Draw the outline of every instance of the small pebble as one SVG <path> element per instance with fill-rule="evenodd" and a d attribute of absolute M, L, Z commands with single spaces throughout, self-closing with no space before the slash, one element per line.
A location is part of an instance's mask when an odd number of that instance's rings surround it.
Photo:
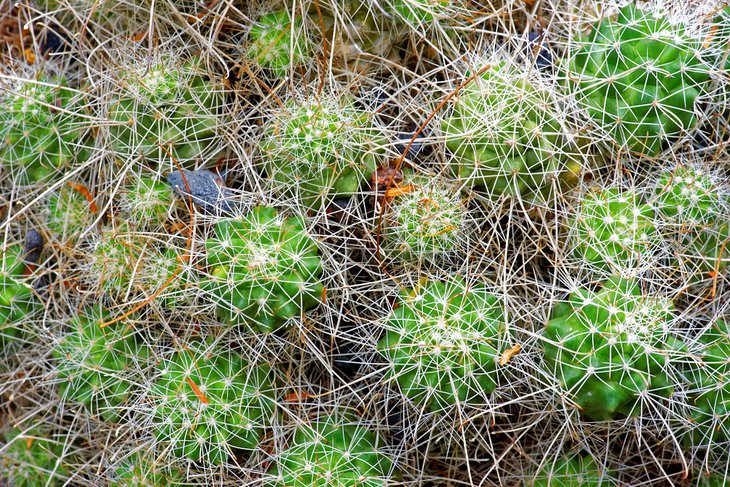
<path fill-rule="evenodd" d="M 232 192 L 224 186 L 224 181 L 218 174 L 206 169 L 193 171 L 176 171 L 172 172 L 167 175 L 167 181 L 176 191 L 182 198 L 190 198 L 192 202 L 204 211 L 217 214 L 224 212 L 232 212 L 235 208 L 235 203 L 232 199 Z"/>
<path fill-rule="evenodd" d="M 416 133 L 415 129 L 414 131 L 404 131 L 399 133 L 397 141 L 394 146 L 395 151 L 397 152 L 399 157 L 406 151 L 408 147 L 408 151 L 405 157 L 407 159 L 413 159 L 419 155 L 426 147 L 427 135 L 424 130 L 419 134 L 409 148 L 408 145 Z"/>
<path fill-rule="evenodd" d="M 549 43 L 545 40 L 544 35 L 536 31 L 534 31 L 529 34 L 528 38 L 529 40 L 528 51 L 534 61 L 537 68 L 541 70 L 549 70 L 553 69 L 554 65 L 553 55 Z"/>
<path fill-rule="evenodd" d="M 32 229 L 26 232 L 24 254 L 24 261 L 29 264 L 36 264 L 39 259 L 45 243 L 43 237 L 38 231 Z"/>

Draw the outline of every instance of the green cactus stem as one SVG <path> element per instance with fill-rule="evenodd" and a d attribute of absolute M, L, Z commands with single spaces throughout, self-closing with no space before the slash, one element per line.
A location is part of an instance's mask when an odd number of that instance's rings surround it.
<path fill-rule="evenodd" d="M 25 431 L 15 428 L 6 432 L 4 436 L 6 444 L 0 446 L 0 480 L 4 480 L 14 487 L 59 487 L 66 484 L 69 473 L 63 461 L 64 451 L 64 446 L 62 442 L 54 439 L 49 435 L 36 428 Z"/>

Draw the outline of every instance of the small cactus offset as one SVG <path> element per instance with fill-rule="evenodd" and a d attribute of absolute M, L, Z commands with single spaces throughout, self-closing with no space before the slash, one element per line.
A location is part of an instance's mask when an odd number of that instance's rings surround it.
<path fill-rule="evenodd" d="M 242 218 L 221 220 L 215 226 L 215 235 L 206 239 L 207 259 L 210 269 L 203 285 L 209 292 L 218 308 L 220 318 L 231 324 L 244 324 L 252 329 L 264 332 L 271 332 L 285 324 L 289 318 L 301 316 L 303 312 L 318 305 L 322 299 L 324 289 L 320 279 L 322 272 L 322 264 L 318 252 L 317 242 L 307 234 L 303 218 L 282 216 L 273 208 L 258 206 Z"/>
<path fill-rule="evenodd" d="M 327 205 L 334 199 L 353 195 L 364 189 L 374 171 L 383 161 L 386 142 L 381 129 L 368 113 L 355 106 L 353 101 L 346 96 L 339 99 L 326 95 L 316 98 L 293 97 L 285 102 L 284 106 L 264 128 L 264 137 L 261 143 L 261 156 L 266 173 L 276 191 L 285 196 L 293 196 L 306 207 L 316 209 Z"/>
<path fill-rule="evenodd" d="M 307 35 L 301 18 L 297 16 L 292 19 L 289 10 L 283 10 L 259 16 L 249 34 L 250 41 L 246 49 L 246 55 L 261 67 L 268 69 L 277 76 L 282 77 L 286 75 L 290 69 L 305 66 L 312 62 L 315 46 Z"/>
<path fill-rule="evenodd" d="M 597 192 L 588 192 L 579 201 L 579 206 L 574 216 L 570 219 L 568 231 L 568 244 L 575 258 L 579 259 L 581 264 L 588 263 L 591 271 L 598 273 L 619 274 L 631 273 L 651 263 L 654 250 L 658 236 L 655 226 L 655 212 L 651 205 L 642 203 L 640 195 L 636 191 L 610 188 Z"/>
<path fill-rule="evenodd" d="M 271 469 L 266 483 L 267 487 L 303 487 L 332 485 L 374 487 L 390 485 L 397 480 L 397 473 L 393 468 L 393 461 L 381 450 L 385 443 L 376 432 L 361 424 L 357 417 L 338 412 L 328 417 L 318 418 L 300 425 L 295 432 L 292 440 L 284 450 L 280 452 Z"/>
<path fill-rule="evenodd" d="M 47 227 L 53 238 L 63 243 L 75 243 L 81 233 L 89 230 L 95 216 L 96 205 L 91 195 L 85 187 L 78 183 L 70 183 L 61 187 L 50 196 L 47 207 Z"/>
<path fill-rule="evenodd" d="M 138 368 L 143 367 L 149 355 L 149 348 L 138 342 L 129 329 L 133 326 L 128 320 L 106 326 L 112 319 L 112 315 L 97 306 L 84 311 L 69 323 L 69 330 L 58 340 L 53 349 L 53 355 L 56 360 L 59 393 L 64 401 L 81 404 L 90 414 L 100 416 L 103 420 L 113 422 L 119 421 L 131 406 L 136 384 L 134 374 L 140 374 Z"/>
<path fill-rule="evenodd" d="M 593 420 L 607 420 L 639 414 L 643 402 L 653 401 L 657 397 L 670 397 L 678 381 L 671 368 L 672 362 L 682 358 L 683 343 L 671 334 L 674 306 L 669 300 L 642 294 L 640 287 L 636 281 L 612 277 L 599 292 L 581 289 L 571 294 L 566 302 L 557 304 L 544 330 L 544 349 L 546 364 L 582 415 Z"/>
<path fill-rule="evenodd" d="M 140 452 L 133 454 L 117 464 L 112 475 L 115 487 L 169 487 L 179 485 L 185 485 L 183 473 L 177 469 L 161 465 L 155 459 L 144 453 Z"/>
<path fill-rule="evenodd" d="M 481 283 L 469 283 L 455 276 L 446 280 L 426 283 L 417 289 L 405 291 L 400 299 L 399 305 L 384 321 L 385 334 L 378 344 L 378 350 L 387 361 L 386 378 L 395 383 L 406 397 L 435 411 L 447 409 L 456 404 L 475 405 L 485 404 L 498 383 L 498 363 L 503 350 L 510 346 L 502 304 Z"/>
<path fill-rule="evenodd" d="M 64 445 L 62 439 L 57 440 L 41 430 L 34 428 L 25 431 L 15 428 L 6 432 L 4 436 L 5 444 L 0 444 L 0 480 L 5 482 L 14 487 L 59 487 L 65 484 L 70 476 L 64 465 Z"/>
<path fill-rule="evenodd" d="M 605 18 L 594 25 L 590 35 L 576 40 L 576 47 L 569 62 L 568 80 L 574 95 L 594 122 L 623 150 L 654 157 L 664 146 L 696 125 L 695 105 L 708 88 L 710 71 L 701 58 L 702 42 L 690 35 L 682 24 L 672 22 L 659 11 L 644 10 L 631 3 L 620 10 L 617 19 Z"/>
<path fill-rule="evenodd" d="M 220 465 L 239 450 L 250 451 L 255 449 L 262 434 L 276 423 L 278 396 L 275 373 L 268 365 L 249 360 L 240 353 L 231 350 L 221 344 L 193 342 L 180 349 L 166 355 L 157 368 L 157 373 L 149 394 L 152 404 L 149 414 L 150 426 L 160 445 L 160 452 L 164 451 L 173 457 L 184 458 L 203 465 Z"/>
<path fill-rule="evenodd" d="M 619 484 L 611 478 L 609 474 L 603 471 L 591 455 L 583 455 L 574 453 L 561 456 L 548 464 L 544 465 L 530 481 L 525 483 L 526 486 L 533 487 L 615 487 Z"/>
<path fill-rule="evenodd" d="M 88 153 L 87 141 L 88 121 L 85 115 L 85 102 L 83 92 L 69 87 L 64 79 L 52 79 L 40 76 L 38 80 L 22 79 L 13 87 L 2 87 L 0 97 L 0 164 L 6 166 L 15 181 L 29 183 L 53 179 L 77 162 L 83 161 Z"/>
<path fill-rule="evenodd" d="M 223 87 L 207 77 L 199 59 L 194 58 L 182 63 L 169 54 L 169 57 L 162 56 L 149 67 L 146 61 L 139 69 L 122 72 L 119 80 L 114 82 L 120 87 L 119 92 L 113 94 L 109 102 L 110 136 L 115 158 L 129 164 L 144 161 L 154 167 L 170 170 L 198 165 L 213 158 L 223 150 L 219 133 L 222 113 L 225 100 Z"/>
<path fill-rule="evenodd" d="M 485 191 L 491 197 L 510 195 L 536 197 L 549 192 L 574 178 L 581 167 L 564 122 L 565 117 L 547 88 L 532 80 L 530 76 L 535 74 L 515 66 L 515 62 L 499 61 L 459 92 L 450 115 L 445 118 L 441 125 L 451 157 L 447 167 L 452 174 Z"/>
<path fill-rule="evenodd" d="M 31 282 L 25 274 L 26 269 L 25 252 L 20 244 L 10 244 L 0 248 L 2 252 L 0 256 L 0 357 L 15 349 L 25 336 L 21 323 L 31 317 L 34 310 L 39 304 L 34 296 Z"/>
<path fill-rule="evenodd" d="M 162 227 L 174 205 L 174 196 L 173 189 L 165 182 L 151 176 L 142 176 L 133 180 L 122 193 L 120 204 L 120 212 L 123 219 L 133 228 L 139 229 L 150 228 L 154 229 Z"/>
<path fill-rule="evenodd" d="M 467 248 L 469 239 L 476 222 L 469 218 L 467 209 L 468 201 L 461 193 L 458 186 L 451 181 L 420 175 L 407 174 L 401 184 L 388 190 L 390 196 L 386 196 L 386 209 L 380 225 L 383 253 L 389 258 L 402 262 L 425 263 L 444 259 L 451 255 L 457 255 Z"/>

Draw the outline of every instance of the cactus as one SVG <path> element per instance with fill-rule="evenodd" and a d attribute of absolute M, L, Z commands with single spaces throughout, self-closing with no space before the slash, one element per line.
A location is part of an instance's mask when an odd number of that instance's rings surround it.
<path fill-rule="evenodd" d="M 58 387 L 64 400 L 80 403 L 90 414 L 99 415 L 104 421 L 117 422 L 124 414 L 124 410 L 129 407 L 137 383 L 129 376 L 148 359 L 149 348 L 138 343 L 130 331 L 131 325 L 127 322 L 116 323 L 108 327 L 101 327 L 104 323 L 111 320 L 111 315 L 98 306 L 86 310 L 69 322 L 69 330 L 58 340 L 53 350 L 53 355 L 57 361 L 56 370 L 60 379 Z"/>
<path fill-rule="evenodd" d="M 115 487 L 165 487 L 177 485 L 184 485 L 184 474 L 177 469 L 158 465 L 156 461 L 148 458 L 144 453 L 138 452 L 126 458 L 114 469 L 113 478 Z"/>
<path fill-rule="evenodd" d="M 29 319 L 37 305 L 35 301 L 32 288 L 25 275 L 26 265 L 24 261 L 25 253 L 22 247 L 17 244 L 11 244 L 3 247 L 0 256 L 0 353 L 4 355 L 15 349 L 19 342 L 25 338 L 25 333 L 19 324 Z"/>
<path fill-rule="evenodd" d="M 323 96 L 319 99 L 306 99 L 295 97 L 285 102 L 284 107 L 264 128 L 265 135 L 261 143 L 261 154 L 265 171 L 279 194 L 294 196 L 310 209 L 327 206 L 332 200 L 357 193 L 383 160 L 385 141 L 380 129 L 368 114 L 355 106 L 352 100 L 346 97 L 337 100 L 328 96 Z"/>
<path fill-rule="evenodd" d="M 92 198 L 91 202 L 83 189 L 79 190 L 82 186 L 73 183 L 61 187 L 49 197 L 46 222 L 48 230 L 58 239 L 62 242 L 74 243 L 79 235 L 88 229 L 93 221 L 96 206 Z"/>
<path fill-rule="evenodd" d="M 407 174 L 399 187 L 393 187 L 388 190 L 395 196 L 387 197 L 386 209 L 381 225 L 382 249 L 389 258 L 407 262 L 427 262 L 442 259 L 451 254 L 457 253 L 465 248 L 472 229 L 477 223 L 470 220 L 466 211 L 467 202 L 460 192 L 458 186 L 448 181 L 410 174 Z"/>
<path fill-rule="evenodd" d="M 222 151 L 222 141 L 218 133 L 224 102 L 224 92 L 222 86 L 207 78 L 199 60 L 194 58 L 183 63 L 177 62 L 171 57 L 162 56 L 149 67 L 146 62 L 137 70 L 124 71 L 117 83 L 121 91 L 113 95 L 109 103 L 110 132 L 111 144 L 115 157 L 124 161 L 155 163 L 170 170 L 177 170 L 178 166 L 187 167 L 212 159 Z"/>
<path fill-rule="evenodd" d="M 730 442 L 730 327 L 726 321 L 717 320 L 702 333 L 698 340 L 701 347 L 698 351 L 699 361 L 688 363 L 686 374 L 689 380 L 690 408 L 689 423 L 693 425 L 686 438 L 686 442 L 698 446 L 706 446 L 712 448 L 719 444 Z"/>
<path fill-rule="evenodd" d="M 696 101 L 706 92 L 709 79 L 709 69 L 700 58 L 701 41 L 692 38 L 683 25 L 671 22 L 659 11 L 644 11 L 632 4 L 621 8 L 616 21 L 606 17 L 597 23 L 588 37 L 580 39 L 569 61 L 568 78 L 574 95 L 590 117 L 624 150 L 654 157 L 665 144 L 693 127 L 697 120 L 694 113 Z"/>
<path fill-rule="evenodd" d="M 0 164 L 8 166 L 16 182 L 26 181 L 31 183 L 50 180 L 77 162 L 83 161 L 88 156 L 88 149 L 86 145 L 87 128 L 84 113 L 85 100 L 82 92 L 69 88 L 63 79 L 52 80 L 41 76 L 38 81 L 27 79 L 20 80 L 17 86 L 6 91 L 0 98 Z"/>
<path fill-rule="evenodd" d="M 699 168 L 678 166 L 675 170 L 662 172 L 655 190 L 656 201 L 654 205 L 666 239 L 671 243 L 680 267 L 688 270 L 690 280 L 696 281 L 705 278 L 711 278 L 730 263 L 730 248 L 727 244 L 730 240 L 730 196 L 710 173 Z"/>
<path fill-rule="evenodd" d="M 468 283 L 456 276 L 447 280 L 430 282 L 419 288 L 404 293 L 399 304 L 384 321 L 385 334 L 378 344 L 378 350 L 387 361 L 386 379 L 396 383 L 404 395 L 434 411 L 445 409 L 458 403 L 472 405 L 485 404 L 488 395 L 496 389 L 498 381 L 497 363 L 509 339 L 502 307 L 495 296 L 489 294 L 485 286 L 478 283 Z"/>
<path fill-rule="evenodd" d="M 448 8 L 453 3 L 457 3 L 452 0 L 390 0 L 390 8 L 394 13 L 398 14 L 400 19 L 408 25 L 421 25 L 430 23 L 448 14 Z"/>
<path fill-rule="evenodd" d="M 286 218 L 278 214 L 274 208 L 259 206 L 240 219 L 228 219 L 218 222 L 215 227 L 215 235 L 206 240 L 207 257 L 210 273 L 204 286 L 215 297 L 220 318 L 231 324 L 244 324 L 261 332 L 270 332 L 285 324 L 288 319 L 299 315 L 320 303 L 324 290 L 320 279 L 322 268 L 316 241 L 306 233 L 304 220 L 294 217 Z"/>
<path fill-rule="evenodd" d="M 193 342 L 165 357 L 158 366 L 158 372 L 149 396 L 153 403 L 150 413 L 152 417 L 154 433 L 166 452 L 175 457 L 188 459 L 202 464 L 215 465 L 221 464 L 234 454 L 235 450 L 252 450 L 256 447 L 263 432 L 271 426 L 276 419 L 277 411 L 277 391 L 273 372 L 268 365 L 254 361 L 250 362 L 241 354 L 221 345 Z"/>
<path fill-rule="evenodd" d="M 544 330 L 544 352 L 547 365 L 584 417 L 594 420 L 608 420 L 623 416 L 638 415 L 643 403 L 658 396 L 667 397 L 673 393 L 676 380 L 669 365 L 681 358 L 684 345 L 680 340 L 672 337 L 671 333 L 674 305 L 666 299 L 644 295 L 635 281 L 615 277 L 608 280 L 599 292 L 580 289 L 570 295 L 567 301 L 556 306 Z"/>
<path fill-rule="evenodd" d="M 63 461 L 64 451 L 64 445 L 38 429 L 33 429 L 25 431 L 16 428 L 5 432 L 6 445 L 0 447 L 0 481 L 6 482 L 14 487 L 59 487 L 64 485 L 69 475 Z"/>
<path fill-rule="evenodd" d="M 596 487 L 611 487 L 619 485 L 607 473 L 603 471 L 592 457 L 588 455 L 572 454 L 562 456 L 549 465 L 545 465 L 534 477 L 531 481 L 525 484 L 531 487 L 581 487 L 585 486 Z"/>
<path fill-rule="evenodd" d="M 247 56 L 252 59 L 260 66 L 268 69 L 278 77 L 284 77 L 289 71 L 290 67 L 296 67 L 306 65 L 312 62 L 315 46 L 303 30 L 304 26 L 300 17 L 295 17 L 293 21 L 287 9 L 260 16 L 251 30 L 249 36 L 251 41 L 247 48 Z"/>
<path fill-rule="evenodd" d="M 389 485 L 396 480 L 396 474 L 393 470 L 391 459 L 381 451 L 383 442 L 379 435 L 362 425 L 360 420 L 341 412 L 325 418 L 318 418 L 301 425 L 297 429 L 291 442 L 278 455 L 275 463 L 269 471 L 270 478 L 266 482 L 267 487 L 304 487 L 326 485 L 375 487 Z"/>
<path fill-rule="evenodd" d="M 121 214 L 124 219 L 132 228 L 141 229 L 147 228 L 159 229 L 166 220 L 175 200 L 172 188 L 164 182 L 150 176 L 142 176 L 133 180 L 123 191 L 121 201 Z"/>
<path fill-rule="evenodd" d="M 652 245 L 657 241 L 658 234 L 654 224 L 654 210 L 650 205 L 641 203 L 640 198 L 635 191 L 622 191 L 615 188 L 611 188 L 599 192 L 586 194 L 580 201 L 575 217 L 571 218 L 569 224 L 569 244 L 576 258 L 592 266 L 592 270 L 613 273 L 625 273 L 649 262 L 653 251 Z"/>

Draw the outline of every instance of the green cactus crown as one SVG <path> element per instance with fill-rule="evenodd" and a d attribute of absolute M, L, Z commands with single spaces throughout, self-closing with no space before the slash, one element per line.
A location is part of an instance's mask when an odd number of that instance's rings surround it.
<path fill-rule="evenodd" d="M 184 474 L 180 471 L 174 468 L 160 465 L 158 461 L 153 458 L 149 458 L 146 453 L 139 452 L 133 454 L 117 464 L 113 471 L 114 487 L 165 487 L 177 485 L 184 485 Z"/>
<path fill-rule="evenodd" d="M 244 324 L 254 329 L 270 332 L 285 324 L 288 319 L 300 316 L 303 312 L 316 306 L 322 300 L 323 286 L 320 280 L 322 269 L 316 241 L 306 233 L 304 220 L 297 217 L 285 217 L 272 208 L 259 206 L 241 218 L 223 220 L 215 225 L 215 235 L 206 239 L 207 261 L 211 269 L 204 286 L 210 293 L 218 306 L 219 316 L 227 322 L 233 324 Z"/>
<path fill-rule="evenodd" d="M 623 150 L 655 157 L 664 145 L 695 125 L 695 103 L 705 93 L 710 74 L 709 69 L 701 59 L 701 41 L 692 38 L 681 24 L 672 23 L 659 12 L 644 11 L 632 4 L 621 9 L 616 20 L 606 18 L 597 23 L 588 37 L 579 39 L 569 62 L 568 78 L 574 95 L 590 116 Z"/>
<path fill-rule="evenodd" d="M 293 68 L 309 64 L 313 59 L 315 45 L 309 38 L 304 30 L 304 25 L 300 17 L 296 17 L 292 20 L 290 13 L 287 9 L 259 16 L 249 34 L 250 42 L 247 47 L 246 55 L 260 66 L 268 69 L 277 76 L 282 77 L 288 73 L 291 65 Z"/>
<path fill-rule="evenodd" d="M 477 283 L 468 283 L 456 277 L 441 281 L 428 282 L 422 287 L 404 293 L 398 306 L 384 321 L 385 334 L 378 344 L 378 349 L 387 361 L 387 378 L 396 383 L 405 396 L 436 411 L 448 408 L 455 404 L 474 405 L 485 404 L 488 395 L 494 391 L 498 382 L 498 364 L 502 351 L 507 348 L 509 339 L 502 307 L 497 298 L 489 293 L 484 285 Z"/>
<path fill-rule="evenodd" d="M 675 380 L 670 364 L 680 356 L 683 345 L 671 335 L 674 305 L 666 299 L 644 295 L 637 282 L 614 277 L 607 281 L 602 289 L 597 292 L 581 289 L 571 294 L 566 302 L 558 304 L 544 330 L 544 351 L 547 364 L 571 399 L 585 417 L 595 420 L 605 420 L 638 414 L 641 409 L 641 404 L 657 396 L 668 397 L 675 389 Z"/>
<path fill-rule="evenodd" d="M 39 303 L 35 299 L 30 280 L 25 276 L 26 266 L 24 260 L 25 254 L 24 250 L 20 244 L 11 244 L 0 248 L 0 357 L 15 349 L 26 335 L 21 326 L 21 322 L 29 318 Z"/>
<path fill-rule="evenodd" d="M 64 485 L 69 476 L 63 460 L 64 446 L 62 442 L 54 439 L 48 434 L 37 428 L 24 431 L 16 428 L 5 432 L 6 445 L 0 445 L 0 479 L 8 482 L 14 487 L 43 487 Z"/>
<path fill-rule="evenodd" d="M 564 117 L 549 91 L 532 79 L 530 74 L 506 60 L 497 63 L 461 90 L 450 115 L 443 120 L 441 128 L 452 156 L 448 167 L 452 174 L 486 191 L 489 196 L 512 195 L 536 196 L 549 191 L 578 168 L 568 132 L 562 121 Z"/>
<path fill-rule="evenodd" d="M 282 110 L 274 115 L 264 128 L 264 136 L 261 142 L 261 154 L 264 168 L 276 191 L 283 195 L 295 197 L 307 207 L 317 209 L 330 203 L 333 199 L 352 195 L 360 191 L 383 160 L 386 143 L 382 130 L 368 113 L 355 106 L 354 101 L 347 96 L 336 98 L 324 95 L 317 98 L 294 97 L 286 101 Z"/>
<path fill-rule="evenodd" d="M 618 485 L 606 472 L 601 469 L 591 455 L 583 455 L 574 453 L 561 456 L 539 470 L 532 480 L 525 484 L 531 487 L 614 487 Z"/>

